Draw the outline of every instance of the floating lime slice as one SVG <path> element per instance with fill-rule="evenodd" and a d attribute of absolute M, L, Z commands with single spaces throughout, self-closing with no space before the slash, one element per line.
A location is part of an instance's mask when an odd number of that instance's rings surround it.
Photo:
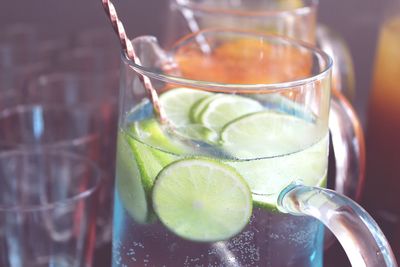
<path fill-rule="evenodd" d="M 257 101 L 246 97 L 235 95 L 224 95 L 220 97 L 214 97 L 203 109 L 203 110 L 199 116 L 200 117 L 199 121 L 205 126 L 218 132 L 219 132 L 224 125 L 233 120 L 244 115 L 255 112 L 260 111 L 263 109 L 262 105 Z"/>
<path fill-rule="evenodd" d="M 213 94 L 198 101 L 194 104 L 190 110 L 190 118 L 192 122 L 196 123 L 200 123 L 200 116 L 201 114 L 210 102 L 216 98 L 222 97 L 224 95 L 220 94 Z"/>
<path fill-rule="evenodd" d="M 320 137 L 316 132 L 316 126 L 304 120 L 291 116 L 273 112 L 265 111 L 245 116 L 228 124 L 223 130 L 221 134 L 223 149 L 238 158 L 251 160 L 228 161 L 227 163 L 236 169 L 247 181 L 251 189 L 255 203 L 272 209 L 276 208 L 276 199 L 281 190 L 294 181 L 298 180 L 307 185 L 316 186 L 322 183 L 325 179 L 326 175 L 328 148 L 328 137 L 326 133 Z"/>
<path fill-rule="evenodd" d="M 164 93 L 160 96 L 160 101 L 162 106 L 169 121 L 173 126 L 178 127 L 190 124 L 190 110 L 195 103 L 203 98 L 213 94 L 208 92 L 186 88 L 176 88 L 168 91 Z"/>
<path fill-rule="evenodd" d="M 290 115 L 269 111 L 263 111 L 252 114 L 243 116 L 229 123 L 222 129 L 221 136 L 221 141 L 223 149 L 227 151 L 231 155 L 240 159 L 250 159 L 279 156 L 299 151 L 315 143 L 316 137 L 314 133 L 318 130 L 314 124 L 307 122 L 302 119 Z"/>
<path fill-rule="evenodd" d="M 251 193 L 247 184 L 241 176 L 231 167 L 225 164 L 209 159 L 192 158 L 174 162 L 162 170 L 159 174 L 154 185 L 152 197 L 154 209 L 159 218 L 166 227 L 179 236 L 183 238 L 196 241 L 209 242 L 219 241 L 228 239 L 239 233 L 247 224 L 250 218 L 252 211 L 252 202 Z"/>
<path fill-rule="evenodd" d="M 177 140 L 169 136 L 168 135 L 167 129 L 163 129 L 164 126 L 159 123 L 158 121 L 153 118 L 144 120 L 136 121 L 129 127 L 130 129 L 129 131 L 141 141 L 144 143 L 156 148 L 175 154 L 180 154 L 184 153 L 187 149 L 184 145 Z M 153 152 L 157 153 L 158 150 L 154 149 Z"/>
<path fill-rule="evenodd" d="M 118 135 L 117 154 L 116 183 L 118 194 L 127 211 L 134 220 L 139 223 L 144 223 L 148 222 L 149 216 L 149 211 L 148 198 L 144 188 L 147 187 L 153 182 L 149 181 L 146 181 L 147 177 L 142 177 L 138 164 L 134 155 L 132 149 L 127 140 L 128 137 L 122 131 Z M 146 187 L 143 182 L 148 185 Z"/>
<path fill-rule="evenodd" d="M 153 216 L 151 207 L 148 203 L 150 202 L 150 195 L 153 185 L 155 179 L 161 169 L 168 164 L 177 159 L 177 156 L 157 149 L 158 147 L 162 147 L 176 153 L 180 152 L 182 149 L 173 143 L 164 135 L 157 122 L 153 119 L 135 122 L 126 130 L 129 132 L 120 132 L 118 137 L 117 182 L 118 191 L 122 202 L 131 216 L 139 223 L 148 223 Z M 134 138 L 142 139 L 140 141 Z"/>

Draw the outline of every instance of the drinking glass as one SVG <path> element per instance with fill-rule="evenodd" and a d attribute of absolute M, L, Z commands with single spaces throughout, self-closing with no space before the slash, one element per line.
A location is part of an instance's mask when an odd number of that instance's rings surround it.
<path fill-rule="evenodd" d="M 0 250 L 0 265 L 4 267 L 18 267 L 33 266 L 44 267 L 57 266 L 61 267 L 65 266 L 87 267 L 92 266 L 92 260 L 95 237 L 95 226 L 94 222 L 97 208 L 97 196 L 101 180 L 98 168 L 86 158 L 60 151 L 51 151 L 44 149 L 40 151 L 29 149 L 27 150 L 13 150 L 0 152 Z"/>
<path fill-rule="evenodd" d="M 82 73 L 76 73 L 61 72 L 42 75 L 30 83 L 26 94 L 25 101 L 30 104 L 61 105 L 72 109 L 76 108 L 80 109 L 85 108 L 94 114 L 98 123 L 98 129 L 96 130 L 99 135 L 100 146 L 99 161 L 99 166 L 105 174 L 104 184 L 100 193 L 100 204 L 103 208 L 98 213 L 98 218 L 97 222 L 99 229 L 97 236 L 97 243 L 99 246 L 111 242 L 112 218 L 112 204 L 114 185 L 117 118 L 117 113 L 118 101 L 117 97 L 118 83 L 118 77 L 115 73 L 111 73 L 99 75 L 93 75 Z"/>
<path fill-rule="evenodd" d="M 388 5 L 388 9 L 381 26 L 376 51 L 367 121 L 367 177 L 363 202 L 368 210 L 372 214 L 388 237 L 395 252 L 397 259 L 400 260 L 400 199 L 396 189 L 398 184 L 400 170 L 399 159 L 400 143 L 399 139 L 400 131 L 400 120 L 399 116 L 400 108 L 400 91 L 398 85 L 400 81 L 400 55 L 398 47 L 400 46 L 400 3 L 393 1 L 393 5 Z"/>
<path fill-rule="evenodd" d="M 97 131 L 98 125 L 97 118 L 90 112 L 86 110 L 77 108 L 71 109 L 67 107 L 46 105 L 17 105 L 17 106 L 4 109 L 0 111 L 0 150 L 7 150 L 31 148 L 39 149 L 55 149 L 67 151 L 82 155 L 94 161 L 98 161 L 99 157 L 99 136 Z"/>
<path fill-rule="evenodd" d="M 135 38 L 132 43 L 137 56 L 135 62 L 122 55 L 120 108 L 114 212 L 113 251 L 113 266 L 303 266 L 322 266 L 323 246 L 323 223 L 335 234 L 346 251 L 353 266 L 397 266 L 389 245 L 373 219 L 355 202 L 333 191 L 325 189 L 328 159 L 328 123 L 331 85 L 330 76 L 332 62 L 325 53 L 309 45 L 286 38 L 236 30 L 213 29 L 198 32 L 180 40 L 168 51 L 162 50 L 154 37 L 146 36 Z M 203 43 L 210 49 L 204 51 Z"/>

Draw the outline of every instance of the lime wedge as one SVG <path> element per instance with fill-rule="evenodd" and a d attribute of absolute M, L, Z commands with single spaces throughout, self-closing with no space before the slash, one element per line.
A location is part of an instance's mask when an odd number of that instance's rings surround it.
<path fill-rule="evenodd" d="M 255 112 L 260 111 L 263 109 L 262 105 L 258 102 L 252 99 L 246 97 L 235 95 L 222 95 L 219 97 L 213 96 L 210 102 L 208 102 L 199 116 L 199 121 L 205 126 L 218 132 L 219 132 L 224 125 L 233 120 L 244 115 Z"/>
<path fill-rule="evenodd" d="M 247 184 L 241 176 L 232 167 L 210 159 L 190 158 L 174 162 L 163 169 L 159 174 L 154 185 L 152 196 L 154 209 L 159 218 L 166 227 L 179 236 L 183 238 L 196 241 L 209 242 L 227 240 L 240 232 L 247 224 L 252 213 L 252 202 L 251 193 Z"/>
<path fill-rule="evenodd" d="M 195 103 L 203 98 L 213 94 L 208 92 L 186 88 L 174 88 L 164 93 L 160 96 L 160 100 L 161 104 L 164 109 L 166 116 L 173 126 L 178 127 L 186 125 L 190 123 L 190 110 Z"/>

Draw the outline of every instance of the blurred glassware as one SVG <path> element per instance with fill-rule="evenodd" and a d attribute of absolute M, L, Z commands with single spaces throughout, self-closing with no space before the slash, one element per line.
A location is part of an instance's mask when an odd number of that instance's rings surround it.
<path fill-rule="evenodd" d="M 248 30 L 254 30 L 286 36 L 311 43 L 315 43 L 315 31 L 317 7 L 317 0 L 297 0 L 292 1 L 270 0 L 241 1 L 223 0 L 219 1 L 203 0 L 170 0 L 170 7 L 167 20 L 164 38 L 164 44 L 169 45 L 174 43 L 178 38 L 201 29 L 213 27 L 218 27 Z"/>
<path fill-rule="evenodd" d="M 0 266 L 5 267 L 16 267 L 35 266 L 46 267 L 57 266 L 62 267 L 67 266 L 88 267 L 92 266 L 95 236 L 95 226 L 94 222 L 97 208 L 97 196 L 101 182 L 100 172 L 92 162 L 85 158 L 72 154 L 44 149 L 40 151 L 32 150 L 6 151 L 0 152 L 0 246 L 2 253 L 0 253 Z"/>
<path fill-rule="evenodd" d="M 358 117 L 350 103 L 342 96 L 341 92 L 350 96 L 354 93 L 354 72 L 352 68 L 350 53 L 344 41 L 332 32 L 322 27 L 317 26 L 317 16 L 318 0 L 256 0 L 252 1 L 230 0 L 213 1 L 209 0 L 170 0 L 166 26 L 163 38 L 163 43 L 169 46 L 180 37 L 200 29 L 217 27 L 246 30 L 254 30 L 286 36 L 313 44 L 318 43 L 323 48 L 327 49 L 330 54 L 334 54 L 333 77 L 333 88 L 330 127 L 337 134 L 332 143 L 335 151 L 336 165 L 336 188 L 346 188 L 350 190 L 339 192 L 359 201 L 364 182 L 365 162 L 365 148 L 363 132 Z M 207 50 L 207 43 L 199 34 L 197 41 L 203 49 Z M 343 124 L 344 120 L 338 120 L 334 118 L 344 114 L 351 121 Z M 346 182 L 351 180 L 352 184 L 342 185 Z M 343 163 L 352 162 L 351 166 Z M 348 66 L 341 66 L 344 62 Z M 352 179 L 343 179 L 348 176 Z"/>
<path fill-rule="evenodd" d="M 400 1 L 393 2 L 393 5 L 387 6 L 387 11 L 382 22 L 376 51 L 367 122 L 367 175 L 365 193 L 363 203 L 380 225 L 390 241 L 398 260 L 400 260 L 400 198 L 397 189 L 400 183 L 400 85 Z"/>
<path fill-rule="evenodd" d="M 111 51 L 106 51 L 106 49 L 95 47 L 78 47 L 70 50 L 66 50 L 59 54 L 58 58 L 54 65 L 52 66 L 52 70 L 57 71 L 55 72 L 62 71 L 71 72 L 88 73 L 97 75 L 101 74 L 105 72 L 113 72 L 118 73 L 119 64 L 118 62 L 118 58 L 113 57 Z"/>
<path fill-rule="evenodd" d="M 0 111 L 0 150 L 10 150 L 17 149 L 34 148 L 38 150 L 45 149 L 54 149 L 68 151 L 83 155 L 94 161 L 98 161 L 99 157 L 99 145 L 98 123 L 97 119 L 93 114 L 87 110 L 75 108 L 71 109 L 67 107 L 44 105 L 20 105 L 13 107 L 4 109 Z"/>
<path fill-rule="evenodd" d="M 231 0 L 222 0 L 218 1 L 204 0 L 170 0 L 166 26 L 163 37 L 163 44 L 172 45 L 177 39 L 185 35 L 205 28 L 216 27 L 259 31 L 281 35 L 304 41 L 312 44 L 316 43 L 326 52 L 333 57 L 334 62 L 333 71 L 334 83 L 336 90 L 341 91 L 352 102 L 355 96 L 355 78 L 351 55 L 350 51 L 346 43 L 339 34 L 333 31 L 326 26 L 317 24 L 317 18 L 318 0 L 255 0 L 251 1 Z"/>
<path fill-rule="evenodd" d="M 0 91 L 14 90 L 19 91 L 19 93 L 23 94 L 29 81 L 40 74 L 45 72 L 48 68 L 48 63 L 43 61 L 43 62 L 22 63 L 17 65 L 18 64 L 11 63 L 11 66 L 0 66 Z M 4 58 L 0 55 L 0 63 Z M 1 51 L 1 44 L 0 49 Z M 3 63 L 6 64 L 6 62 Z"/>
<path fill-rule="evenodd" d="M 325 25 L 319 24 L 317 27 L 316 35 L 317 45 L 319 47 L 325 52 L 330 55 L 334 63 L 332 71 L 332 76 L 334 77 L 332 86 L 346 96 L 347 99 L 352 102 L 355 100 L 356 93 L 356 89 L 355 74 L 352 56 L 351 55 L 350 50 L 345 41 L 339 34 Z"/>
<path fill-rule="evenodd" d="M 46 25 L 41 25 L 17 23 L 7 26 L 0 30 L 1 37 L 0 38 L 0 44 L 5 45 L 12 46 L 11 57 L 9 57 L 14 65 L 26 64 L 27 62 L 31 63 L 40 61 L 42 62 L 51 61 L 54 55 L 63 50 L 71 48 L 72 45 L 70 36 L 66 35 L 52 34 L 53 30 Z"/>
<path fill-rule="evenodd" d="M 15 106 L 22 103 L 22 98 L 20 94 L 17 90 L 1 90 L 0 88 L 0 111 L 3 109 Z"/>
<path fill-rule="evenodd" d="M 100 195 L 100 204 L 102 208 L 99 214 L 97 223 L 100 229 L 98 234 L 97 243 L 100 245 L 111 241 L 112 221 L 112 204 L 114 183 L 115 161 L 116 138 L 118 109 L 118 101 L 117 97 L 118 87 L 118 77 L 115 72 L 102 75 L 93 75 L 82 73 L 54 73 L 40 76 L 29 85 L 25 101 L 31 104 L 60 105 L 65 106 L 71 109 L 80 108 L 84 108 L 90 110 L 96 118 L 99 126 L 97 130 L 100 136 L 100 143 L 99 164 L 106 177 Z"/>
<path fill-rule="evenodd" d="M 14 63 L 17 61 L 22 60 L 25 62 L 32 62 L 36 60 L 36 53 L 37 45 L 39 38 L 39 28 L 33 25 L 21 23 L 14 24 L 8 25 L 0 31 L 2 33 L 0 38 L 0 42 L 10 44 L 18 53 L 12 55 L 16 57 L 12 59 Z"/>
<path fill-rule="evenodd" d="M 75 47 L 97 47 L 111 49 L 110 53 L 111 52 L 115 52 L 116 56 L 119 57 L 119 45 L 112 28 L 108 27 L 104 28 L 97 28 L 89 29 L 77 32 L 75 36 L 73 36 L 73 43 Z"/>

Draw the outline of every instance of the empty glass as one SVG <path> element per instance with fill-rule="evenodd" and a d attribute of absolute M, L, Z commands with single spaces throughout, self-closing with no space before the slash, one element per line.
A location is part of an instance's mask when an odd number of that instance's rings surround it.
<path fill-rule="evenodd" d="M 49 267 L 53 266 L 62 267 L 92 267 L 92 261 L 95 238 L 95 219 L 97 207 L 97 196 L 101 182 L 100 173 L 96 166 L 87 159 L 76 155 L 58 151 L 50 151 L 45 149 L 41 151 L 30 150 L 8 151 L 0 152 L 0 266 L 5 267 Z"/>
<path fill-rule="evenodd" d="M 19 105 L 14 107 L 8 108 L 0 111 L 0 150 L 4 150 L 30 148 L 34 148 L 38 150 L 49 148 L 68 151 L 83 155 L 93 160 L 97 161 L 99 157 L 99 137 L 96 131 L 98 122 L 91 112 L 83 109 L 70 109 L 66 107 L 58 106 L 34 105 Z"/>
<path fill-rule="evenodd" d="M 100 196 L 100 202 L 103 207 L 98 215 L 98 224 L 100 228 L 98 235 L 97 242 L 100 244 L 111 241 L 111 222 L 112 198 L 114 185 L 116 133 L 117 125 L 117 93 L 118 75 L 111 73 L 100 75 L 91 75 L 83 73 L 68 73 L 62 72 L 43 75 L 34 80 L 29 86 L 26 96 L 26 102 L 33 104 L 62 105 L 71 109 L 78 108 L 84 108 L 92 112 L 98 122 L 98 128 L 96 131 L 100 137 L 100 142 L 99 165 L 106 175 L 103 187 Z"/>

